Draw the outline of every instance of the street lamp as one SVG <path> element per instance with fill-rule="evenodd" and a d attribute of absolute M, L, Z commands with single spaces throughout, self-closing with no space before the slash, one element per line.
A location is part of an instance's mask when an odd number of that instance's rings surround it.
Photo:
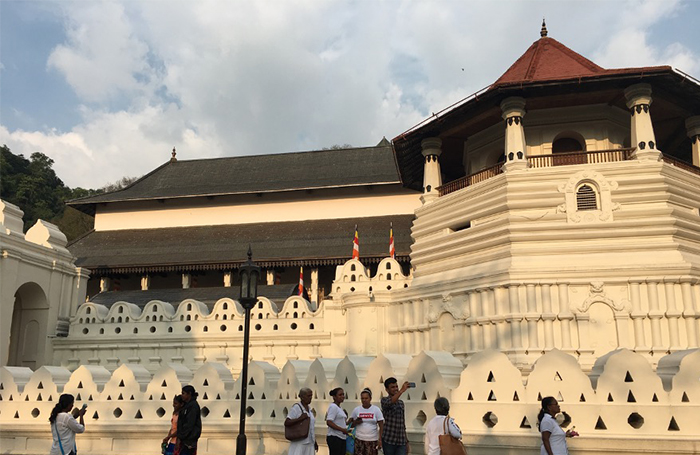
<path fill-rule="evenodd" d="M 257 302 L 257 288 L 260 275 L 260 268 L 252 260 L 252 250 L 249 244 L 248 254 L 248 260 L 240 268 L 239 274 L 241 278 L 240 296 L 239 301 L 245 310 L 245 325 L 241 377 L 240 426 L 239 434 L 237 438 L 236 455 L 246 455 L 247 441 L 245 433 L 246 407 L 248 372 L 250 325 L 250 316 L 251 310 Z"/>

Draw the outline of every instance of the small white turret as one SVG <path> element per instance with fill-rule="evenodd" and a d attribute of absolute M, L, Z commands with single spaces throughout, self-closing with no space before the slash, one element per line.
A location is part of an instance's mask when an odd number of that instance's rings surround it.
<path fill-rule="evenodd" d="M 420 201 L 425 204 L 439 197 L 438 187 L 442 186 L 442 181 L 439 160 L 441 153 L 442 142 L 440 138 L 434 137 L 425 139 L 421 142 L 422 152 L 424 159 L 424 171 L 423 194 Z"/>
<path fill-rule="evenodd" d="M 518 169 L 525 169 L 527 166 L 527 159 L 525 133 L 522 120 L 525 114 L 525 99 L 518 97 L 511 97 L 502 101 L 501 106 L 502 112 L 502 116 L 505 122 L 505 161 L 504 170 L 507 171 Z"/>
<path fill-rule="evenodd" d="M 650 106 L 652 102 L 651 94 L 652 90 L 650 84 L 640 83 L 628 87 L 624 92 L 631 115 L 631 143 L 632 147 L 636 147 L 634 154 L 635 158 L 647 160 L 660 160 L 660 155 L 657 146 L 650 114 Z"/>

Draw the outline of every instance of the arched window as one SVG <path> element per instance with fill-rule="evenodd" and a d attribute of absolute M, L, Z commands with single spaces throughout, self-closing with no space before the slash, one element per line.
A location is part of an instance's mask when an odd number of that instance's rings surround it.
<path fill-rule="evenodd" d="M 599 210 L 598 197 L 597 192 L 591 184 L 585 183 L 578 187 L 576 194 L 577 211 L 594 210 Z"/>
<path fill-rule="evenodd" d="M 579 140 L 572 137 L 562 137 L 555 139 L 552 145 L 552 154 L 561 153 L 577 152 L 585 150 L 582 144 Z"/>

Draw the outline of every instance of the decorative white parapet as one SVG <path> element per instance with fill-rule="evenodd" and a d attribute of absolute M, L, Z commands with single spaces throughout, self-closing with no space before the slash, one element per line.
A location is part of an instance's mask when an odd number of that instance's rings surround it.
<path fill-rule="evenodd" d="M 9 235 L 24 236 L 22 216 L 24 212 L 17 206 L 1 199 L 0 200 L 0 226 L 5 234 Z"/>
<path fill-rule="evenodd" d="M 657 373 L 643 356 L 622 348 L 600 358 L 589 378 L 573 357 L 556 349 L 538 358 L 526 381 L 505 354 L 490 349 L 474 355 L 466 368 L 448 352 L 422 352 L 414 357 L 390 353 L 377 357 L 357 356 L 309 361 L 289 360 L 281 370 L 267 362 L 251 361 L 246 412 L 249 447 L 252 453 L 283 454 L 289 447 L 283 436 L 283 418 L 297 400 L 300 387 L 310 387 L 314 394 L 311 406 L 316 415 L 317 442 L 324 445 L 326 428 L 323 418 L 331 400 L 328 392 L 335 387 L 344 387 L 347 398 L 342 407 L 349 411 L 359 404 L 359 392 L 365 387 L 372 388 L 375 404 L 384 393 L 383 380 L 390 376 L 417 383 L 405 395 L 407 431 L 415 452 L 420 452 L 425 424 L 434 416 L 433 401 L 440 395 L 451 401 L 451 412 L 466 435 L 463 440 L 471 454 L 502 453 L 513 454 L 536 451 L 540 440 L 536 425 L 540 399 L 550 395 L 558 399 L 565 414 L 558 416 L 561 424 L 582 434 L 568 444 L 574 453 L 693 453 L 693 441 L 700 437 L 697 416 L 700 411 L 700 350 L 681 351 L 660 359 Z M 111 374 L 104 367 L 82 366 L 71 373 L 62 367 L 43 367 L 33 373 L 27 368 L 0 367 L 0 439 L 2 452 L 24 455 L 46 452 L 51 443 L 46 420 L 61 393 L 72 393 L 76 398 L 76 407 L 88 402 L 87 431 L 77 438 L 83 455 L 138 454 L 157 449 L 170 424 L 173 398 L 185 384 L 192 384 L 198 392 L 203 419 L 203 432 L 199 450 L 202 454 L 219 453 L 233 446 L 236 437 L 241 385 L 224 364 L 206 362 L 194 371 L 177 364 L 164 364 L 153 375 L 139 365 L 122 365 Z"/>

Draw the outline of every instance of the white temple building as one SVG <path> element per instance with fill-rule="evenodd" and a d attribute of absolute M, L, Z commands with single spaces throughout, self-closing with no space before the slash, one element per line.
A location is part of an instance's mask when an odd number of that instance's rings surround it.
<path fill-rule="evenodd" d="M 66 247 L 63 235 L 44 222 L 22 234 L 21 210 L 6 203 L 2 207 L 2 329 L 13 336 L 3 341 L 0 380 L 0 453 L 44 454 L 49 439 L 46 418 L 58 394 L 69 391 L 90 404 L 88 431 L 79 438 L 82 453 L 142 454 L 145 439 L 156 451 L 169 422 L 169 402 L 183 384 L 195 384 L 206 413 L 201 453 L 231 451 L 236 437 L 244 319 L 237 297 L 237 273 L 249 244 L 266 277 L 252 319 L 248 420 L 250 453 L 286 453 L 282 422 L 300 386 L 312 388 L 317 417 L 326 411 L 332 386 L 345 387 L 352 410 L 363 386 L 380 392 L 382 379 L 391 375 L 418 383 L 405 399 L 409 437 L 418 453 L 434 398 L 448 396 L 471 454 L 534 452 L 539 446 L 536 418 L 540 398 L 551 394 L 562 402 L 564 426 L 575 425 L 581 437 L 569 443 L 573 453 L 698 453 L 700 394 L 700 81 L 672 67 L 604 69 L 550 37 L 543 25 L 541 36 L 495 83 L 392 139 L 371 147 L 217 159 L 171 160 L 123 190 L 69 202 L 73 207 L 95 216 L 95 229 Z M 355 225 L 359 231 L 361 259 L 350 259 Z M 51 279 L 33 273 L 27 264 L 53 270 Z M 397 255 L 388 258 L 390 225 L 393 229 Z M 324 442 L 325 424 L 317 419 L 318 443 Z M 303 267 L 304 293 L 295 292 Z"/>

